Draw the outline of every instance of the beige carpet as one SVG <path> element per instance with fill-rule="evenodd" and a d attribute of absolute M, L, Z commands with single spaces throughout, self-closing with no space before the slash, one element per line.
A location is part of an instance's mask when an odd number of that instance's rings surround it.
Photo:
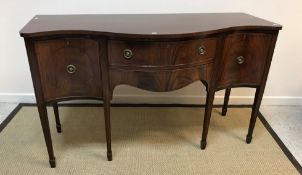
<path fill-rule="evenodd" d="M 106 161 L 106 148 L 104 130 L 103 111 L 102 107 L 59 107 L 63 130 L 61 134 L 56 133 L 53 111 L 49 107 L 49 114 L 54 148 L 58 166 L 54 169 L 49 168 L 48 158 L 36 107 L 23 107 L 14 118 L 0 134 L 0 174 L 36 174 L 40 175 L 53 174 L 107 174 L 127 174 L 131 175 L 160 174 L 182 175 L 191 174 L 276 174 L 298 174 L 295 168 L 284 154 L 277 144 L 259 120 L 257 122 L 252 143 L 248 145 L 244 142 L 247 131 L 249 118 L 251 110 L 246 108 L 230 108 L 226 117 L 220 117 L 220 109 L 214 109 L 208 137 L 208 144 L 206 150 L 199 150 L 199 145 L 204 108 L 179 108 L 131 107 L 118 107 L 112 108 L 112 138 L 113 162 Z"/>

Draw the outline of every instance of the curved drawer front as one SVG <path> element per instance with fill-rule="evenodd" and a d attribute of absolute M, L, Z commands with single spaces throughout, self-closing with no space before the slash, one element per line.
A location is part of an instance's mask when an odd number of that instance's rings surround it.
<path fill-rule="evenodd" d="M 271 40 L 272 36 L 268 34 L 260 34 L 252 33 L 246 34 L 231 34 L 227 36 L 225 40 L 224 47 L 223 56 L 221 62 L 218 79 L 218 88 L 229 86 L 244 85 L 259 85 L 261 82 L 267 60 L 269 48 L 271 44 Z"/>
<path fill-rule="evenodd" d="M 109 48 L 108 52 L 109 62 L 110 66 L 125 66 L 152 67 L 175 66 L 179 66 L 188 64 L 192 65 L 200 64 L 204 64 L 212 61 L 215 53 L 216 43 L 216 39 L 199 39 L 195 40 L 172 42 L 129 42 L 125 41 L 111 40 L 108 42 Z"/>
<path fill-rule="evenodd" d="M 93 40 L 83 39 L 59 39 L 57 40 L 37 41 L 35 44 L 36 55 L 40 73 L 42 86 L 45 100 L 52 100 L 63 97 L 79 96 L 90 97 L 102 97 L 101 82 L 101 78 L 99 58 L 98 42 Z"/>
<path fill-rule="evenodd" d="M 110 77 L 111 75 L 110 82 L 111 90 L 113 90 L 115 86 L 122 84 L 127 84 L 139 88 L 152 91 L 160 92 L 164 92 L 176 90 L 186 86 L 196 81 L 200 80 L 204 80 L 209 83 L 211 70 L 212 68 L 212 64 L 208 64 L 206 65 L 201 65 L 196 67 L 190 68 L 181 69 L 163 70 L 148 70 L 150 71 L 142 70 L 137 70 L 115 69 L 110 69 Z"/>

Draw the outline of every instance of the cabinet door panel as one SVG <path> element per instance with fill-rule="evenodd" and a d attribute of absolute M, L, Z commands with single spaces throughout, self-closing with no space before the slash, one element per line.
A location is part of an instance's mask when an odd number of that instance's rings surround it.
<path fill-rule="evenodd" d="M 221 88 L 229 86 L 252 85 L 259 85 L 261 82 L 267 60 L 268 53 L 271 42 L 271 35 L 265 34 L 246 34 L 231 34 L 226 37 L 224 45 L 223 55 L 220 61 L 219 71 L 218 78 L 218 88 Z"/>
<path fill-rule="evenodd" d="M 95 97 L 99 98 L 102 96 L 101 79 L 99 57 L 98 42 L 93 40 L 83 39 L 59 39 L 55 40 L 39 41 L 35 42 L 35 47 L 41 80 L 45 100 L 47 101 L 67 97 Z"/>

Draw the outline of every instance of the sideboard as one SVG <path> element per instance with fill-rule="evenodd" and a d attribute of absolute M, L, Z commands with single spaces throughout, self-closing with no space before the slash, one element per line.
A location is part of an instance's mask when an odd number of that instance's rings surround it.
<path fill-rule="evenodd" d="M 182 88 L 196 81 L 202 82 L 206 87 L 207 92 L 201 142 L 199 147 L 205 150 L 208 131 L 215 92 L 226 88 L 222 115 L 226 115 L 231 88 L 240 87 L 256 88 L 255 96 L 248 131 L 246 138 L 246 144 L 251 142 L 254 127 L 264 91 L 274 50 L 278 34 L 282 27 L 281 25 L 243 13 L 205 13 L 201 14 L 139 14 L 107 15 L 36 15 L 30 21 L 19 33 L 24 37 L 39 114 L 49 157 L 50 166 L 55 167 L 56 165 L 48 119 L 46 105 L 53 105 L 55 115 L 57 131 L 61 133 L 61 127 L 57 103 L 65 100 L 84 99 L 95 99 L 103 101 L 105 122 L 108 160 L 112 161 L 110 118 L 110 105 L 114 89 L 118 85 L 125 84 L 151 91 L 166 92 Z"/>

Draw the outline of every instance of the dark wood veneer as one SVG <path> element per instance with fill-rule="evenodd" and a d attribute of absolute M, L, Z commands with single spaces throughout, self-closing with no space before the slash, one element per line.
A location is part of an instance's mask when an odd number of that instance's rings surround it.
<path fill-rule="evenodd" d="M 222 59 L 220 63 L 217 87 L 234 86 L 237 84 L 243 84 L 241 83 L 256 85 L 260 84 L 262 79 L 265 67 L 267 61 L 267 57 L 269 49 L 271 43 L 272 35 L 265 34 L 243 33 L 238 34 L 231 34 L 227 36 L 225 40 Z M 242 56 L 244 62 L 241 64 L 239 64 L 237 58 Z"/>
<path fill-rule="evenodd" d="M 41 81 L 44 94 L 44 100 L 49 101 L 60 97 L 73 96 L 79 96 L 102 97 L 101 74 L 99 63 L 99 54 L 98 41 L 81 39 L 61 39 L 59 40 L 51 40 L 35 42 L 35 48 Z M 67 68 L 68 65 L 73 65 L 76 69 L 74 73 L 68 73 Z"/>
<path fill-rule="evenodd" d="M 176 90 L 196 81 L 201 81 L 206 87 L 207 92 L 202 137 L 200 144 L 201 149 L 205 149 L 214 97 L 216 91 L 226 88 L 225 99 L 222 114 L 226 115 L 231 88 L 236 87 L 254 87 L 256 91 L 246 142 L 250 144 L 253 131 L 258 114 L 278 33 L 282 26 L 244 13 L 215 13 L 211 14 L 178 14 L 102 15 L 37 15 L 20 32 L 25 41 L 40 119 L 48 152 L 51 167 L 55 167 L 55 161 L 46 108 L 46 104 L 53 104 L 56 120 L 57 131 L 62 132 L 57 102 L 65 100 L 86 98 L 103 100 L 107 147 L 107 159 L 112 161 L 110 118 L 110 104 L 115 86 L 126 84 L 151 91 L 162 92 Z"/>
<path fill-rule="evenodd" d="M 186 86 L 194 82 L 199 80 L 203 80 L 208 81 L 210 78 L 210 73 L 211 65 L 206 65 L 193 68 L 178 69 L 172 70 L 156 70 L 152 71 L 134 70 L 112 69 L 110 71 L 110 79 L 111 91 L 113 91 L 114 87 L 120 84 L 126 84 L 134 86 L 143 89 L 151 91 L 160 92 L 164 92 L 176 90 Z"/>
<path fill-rule="evenodd" d="M 110 40 L 108 45 L 109 49 L 109 53 L 108 57 L 110 65 L 117 66 L 133 66 L 156 67 L 163 67 L 174 65 L 200 64 L 200 65 L 213 60 L 215 52 L 216 39 L 198 39 L 196 40 L 183 41 L 173 42 L 130 42 Z M 129 59 L 125 59 L 123 56 L 123 50 L 126 48 L 131 49 L 133 53 L 133 57 Z M 205 50 L 205 54 L 199 54 L 198 49 L 202 46 Z"/>
<path fill-rule="evenodd" d="M 93 14 L 89 15 L 38 15 L 32 18 L 30 22 L 20 31 L 22 37 L 31 37 L 72 34 L 77 35 L 81 34 L 86 35 L 94 35 L 110 37 L 114 37 L 118 36 L 126 39 L 130 37 L 133 39 L 142 38 L 158 38 L 162 39 L 167 38 L 171 39 L 173 38 L 190 37 L 198 35 L 207 35 L 215 33 L 220 33 L 229 31 L 244 30 L 248 29 L 253 30 L 263 30 L 276 31 L 280 30 L 282 26 L 244 13 L 189 13 L 185 14 L 109 14 L 97 15 Z M 158 34 L 152 34 L 152 32 L 156 32 Z"/>

